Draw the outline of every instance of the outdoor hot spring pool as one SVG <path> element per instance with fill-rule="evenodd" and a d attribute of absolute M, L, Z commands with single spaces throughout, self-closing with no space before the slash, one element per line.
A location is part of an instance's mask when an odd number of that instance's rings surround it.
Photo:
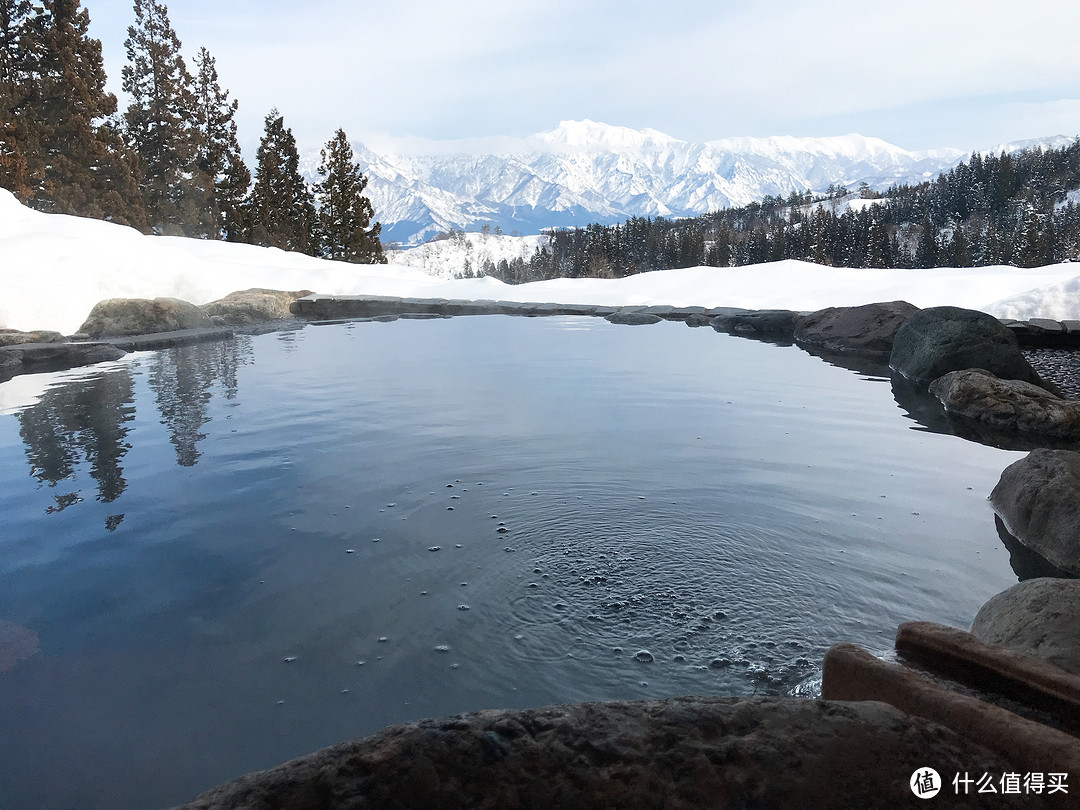
<path fill-rule="evenodd" d="M 0 383 L 0 621 L 35 632 L 41 651 L 0 672 L 0 807 L 153 808 L 187 800 L 215 783 L 399 721 L 487 708 L 687 694 L 784 694 L 816 678 L 824 650 L 839 640 L 886 652 L 899 622 L 922 618 L 966 628 L 984 600 L 1016 582 L 986 499 L 1004 467 L 1020 456 L 922 429 L 895 401 L 889 381 L 830 365 L 803 352 L 670 323 L 626 328 L 599 319 L 483 317 L 324 325 L 132 356 L 108 365 Z"/>

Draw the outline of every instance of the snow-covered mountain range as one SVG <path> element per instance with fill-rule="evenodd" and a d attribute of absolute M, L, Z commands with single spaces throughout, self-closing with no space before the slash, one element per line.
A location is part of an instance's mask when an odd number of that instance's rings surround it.
<path fill-rule="evenodd" d="M 732 138 L 693 144 L 650 129 L 638 130 L 587 121 L 565 121 L 553 130 L 519 140 L 500 154 L 479 154 L 441 149 L 435 155 L 380 154 L 360 144 L 354 144 L 360 166 L 369 179 L 368 190 L 385 241 L 414 245 L 449 229 L 478 230 L 485 224 L 508 233 L 534 234 L 545 228 L 616 222 L 632 216 L 687 216 L 748 203 L 768 195 L 788 195 L 792 190 L 821 192 L 836 183 L 853 189 L 864 182 L 877 191 L 899 182 L 915 183 L 932 178 L 968 154 L 955 149 L 910 152 L 879 139 L 857 135 L 817 138 Z M 1008 144 L 985 151 L 1020 148 L 1027 144 Z M 317 166 L 317 156 L 304 162 Z M 1055 145 L 1050 138 L 1036 143 Z"/>

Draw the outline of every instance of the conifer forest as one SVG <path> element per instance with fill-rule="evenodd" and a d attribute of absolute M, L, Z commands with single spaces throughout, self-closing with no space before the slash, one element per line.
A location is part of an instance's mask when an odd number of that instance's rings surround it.
<path fill-rule="evenodd" d="M 896 268 L 971 267 L 997 265 L 1032 267 L 1080 258 L 1080 208 L 1075 191 L 1080 188 L 1080 143 L 1080 139 L 1065 148 L 972 156 L 931 181 L 912 186 L 899 184 L 880 194 L 864 186 L 854 192 L 834 186 L 824 194 L 793 191 L 786 199 L 775 195 L 745 206 L 683 219 L 633 218 L 623 223 L 552 232 L 530 260 L 484 266 L 481 271 L 513 283 L 561 277 L 618 278 L 642 272 L 700 265 L 729 267 L 792 259 L 839 267 Z"/>
<path fill-rule="evenodd" d="M 121 111 L 116 96 L 107 91 L 100 41 L 89 36 L 89 11 L 76 0 L 0 0 L 0 185 L 35 210 L 92 217 L 135 227 L 143 232 L 254 243 L 352 262 L 385 262 L 371 204 L 363 194 L 367 181 L 356 163 L 344 132 L 339 130 L 323 149 L 319 183 L 310 186 L 300 174 L 296 141 L 277 109 L 267 113 L 254 173 L 245 165 L 237 138 L 236 112 L 239 104 L 222 85 L 213 55 L 201 47 L 189 68 L 163 2 L 156 0 L 135 0 L 125 43 L 127 62 L 122 72 L 122 89 L 131 102 Z"/>
<path fill-rule="evenodd" d="M 100 218 L 153 233 L 250 243 L 351 262 L 384 262 L 379 223 L 365 191 L 367 183 L 343 129 L 338 129 L 322 148 L 316 183 L 301 176 L 296 140 L 279 110 L 268 111 L 253 170 L 246 165 L 237 140 L 237 102 L 222 85 L 213 55 L 201 47 L 188 67 L 163 1 L 135 0 L 125 43 L 127 61 L 121 77 L 128 104 L 123 111 L 107 88 L 100 42 L 89 36 L 89 11 L 77 0 L 0 0 L 0 185 L 35 210 Z M 631 218 L 622 223 L 550 231 L 530 260 L 488 262 L 476 271 L 512 283 L 563 277 L 618 278 L 642 272 L 700 265 L 731 267 L 788 259 L 845 267 L 966 267 L 1003 264 L 1030 267 L 1080 258 L 1080 139 L 1063 148 L 974 155 L 934 180 L 876 192 L 865 185 L 853 191 L 835 185 L 822 194 L 804 190 L 689 218 Z"/>

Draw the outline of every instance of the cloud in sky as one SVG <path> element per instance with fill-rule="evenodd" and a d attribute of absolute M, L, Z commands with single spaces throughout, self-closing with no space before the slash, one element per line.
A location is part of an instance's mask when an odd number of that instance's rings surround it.
<path fill-rule="evenodd" d="M 1080 5 L 1051 0 L 1029 0 L 1024 6 L 979 0 L 880 2 L 864 0 L 776 0 L 769 2 L 674 0 L 666 4 L 633 0 L 538 0 L 528 3 L 315 0 L 302 4 L 272 0 L 175 0 L 168 9 L 189 61 L 202 44 L 217 58 L 222 83 L 240 103 L 241 140 L 251 151 L 261 133 L 263 116 L 276 105 L 304 147 L 318 147 L 340 126 L 355 140 L 417 137 L 431 139 L 521 136 L 554 127 L 560 120 L 585 118 L 638 128 L 650 127 L 690 141 L 742 135 L 832 135 L 858 131 L 914 149 L 949 145 L 965 149 L 1051 134 L 1080 135 L 1080 51 L 1065 33 L 1080 30 Z M 102 39 L 111 88 L 119 93 L 126 29 L 134 17 L 129 1 L 84 0 L 92 19 L 92 34 Z"/>

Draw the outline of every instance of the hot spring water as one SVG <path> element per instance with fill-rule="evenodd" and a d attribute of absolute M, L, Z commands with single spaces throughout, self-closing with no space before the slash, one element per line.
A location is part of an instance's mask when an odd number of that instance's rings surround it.
<path fill-rule="evenodd" d="M 670 323 L 622 328 L 597 319 L 485 317 L 327 325 L 132 356 L 109 366 L 17 378 L 0 385 L 0 618 L 36 632 L 42 650 L 0 674 L 0 806 L 152 807 L 179 802 L 218 782 L 402 720 L 487 708 L 686 694 L 785 694 L 814 679 L 827 646 L 842 640 L 885 652 L 902 620 L 924 619 L 965 627 L 983 601 L 1015 581 L 985 498 L 1004 467 L 1019 456 L 924 430 L 895 403 L 888 381 L 843 370 L 801 352 Z"/>

